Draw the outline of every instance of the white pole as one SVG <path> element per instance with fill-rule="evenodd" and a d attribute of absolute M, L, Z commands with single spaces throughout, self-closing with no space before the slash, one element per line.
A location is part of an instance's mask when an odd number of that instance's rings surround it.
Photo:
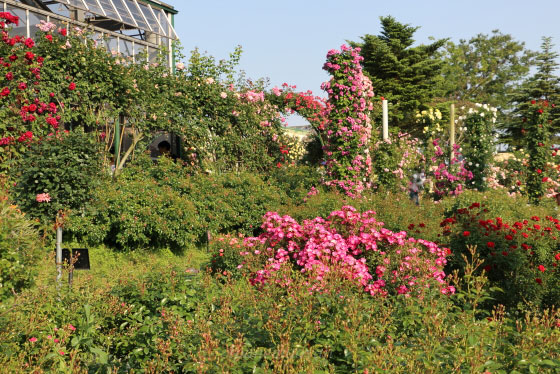
<path fill-rule="evenodd" d="M 56 279 L 57 283 L 57 290 L 60 291 L 61 282 L 62 276 L 62 228 L 59 226 L 56 231 L 56 263 L 57 275 Z"/>
<path fill-rule="evenodd" d="M 450 165 L 454 155 L 454 147 L 456 139 L 455 140 L 456 136 L 455 130 L 456 132 L 455 125 L 455 105 L 452 103 L 450 107 Z"/>
<path fill-rule="evenodd" d="M 382 99 L 383 122 L 382 123 L 383 128 L 382 132 L 383 140 L 387 140 L 388 138 L 388 103 L 386 99 Z"/>

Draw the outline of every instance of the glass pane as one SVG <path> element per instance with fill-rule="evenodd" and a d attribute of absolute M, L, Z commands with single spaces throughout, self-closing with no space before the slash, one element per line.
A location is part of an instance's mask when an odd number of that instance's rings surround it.
<path fill-rule="evenodd" d="M 118 12 L 121 16 L 123 21 L 124 22 L 131 25 L 136 25 L 133 19 L 125 5 L 121 0 L 113 0 L 113 4 L 114 4 Z"/>
<path fill-rule="evenodd" d="M 138 26 L 143 29 L 147 30 L 151 30 L 150 28 L 144 19 L 144 18 L 140 9 L 133 0 L 126 0 L 127 2 L 128 7 L 136 21 Z"/>
<path fill-rule="evenodd" d="M 134 50 L 136 62 L 139 62 L 146 61 L 147 57 L 146 55 L 146 51 L 147 47 L 144 45 L 137 43 L 136 42 L 134 46 L 135 52 Z"/>
<path fill-rule="evenodd" d="M 157 62 L 157 58 L 159 53 L 159 50 L 155 49 L 150 47 L 149 49 L 149 53 L 148 58 L 150 62 Z"/>
<path fill-rule="evenodd" d="M 95 47 L 100 47 L 98 48 L 104 47 L 104 43 L 105 45 L 103 34 L 96 32 L 93 33 L 88 36 L 93 40 Z"/>
<path fill-rule="evenodd" d="M 120 55 L 124 57 L 128 57 L 132 56 L 133 52 L 132 47 L 132 42 L 126 40 L 120 39 L 119 44 L 119 49 Z"/>
<path fill-rule="evenodd" d="M 8 5 L 7 8 L 7 12 L 11 13 L 11 14 L 19 17 L 19 22 L 17 27 L 13 24 L 9 24 L 12 28 L 9 34 L 12 36 L 18 35 L 23 36 L 27 36 L 26 15 L 25 10 Z"/>
<path fill-rule="evenodd" d="M 104 10 L 105 10 L 107 17 L 117 20 L 121 20 L 120 19 L 117 13 L 109 0 L 99 0 L 100 3 Z"/>
<path fill-rule="evenodd" d="M 89 11 L 97 15 L 103 15 L 103 11 L 102 10 L 99 6 L 96 0 L 84 0 L 88 7 L 89 7 Z"/>
<path fill-rule="evenodd" d="M 150 7 L 142 3 L 138 3 L 144 15 L 148 21 L 154 32 L 165 35 L 163 31 L 160 27 L 156 19 L 155 19 Z"/>
<path fill-rule="evenodd" d="M 165 34 L 173 38 L 176 38 L 176 35 L 175 35 L 167 17 L 164 11 L 163 10 L 159 10 L 159 11 L 154 8 L 153 9 L 157 16 L 161 26 L 165 29 Z"/>
<path fill-rule="evenodd" d="M 67 18 L 70 18 L 70 12 L 67 5 L 57 3 L 53 3 L 47 5 L 50 10 L 55 14 L 63 16 Z"/>
<path fill-rule="evenodd" d="M 69 3 L 77 8 L 87 10 L 84 4 L 81 0 L 69 0 Z"/>
<path fill-rule="evenodd" d="M 46 22 L 47 21 L 47 17 L 43 15 L 37 14 L 33 12 L 29 11 L 29 15 L 30 33 L 32 38 L 35 38 L 35 35 L 40 31 L 37 25 L 39 25 L 41 20 L 45 21 Z"/>
<path fill-rule="evenodd" d="M 108 38 L 106 42 L 106 46 L 109 53 L 114 56 L 118 55 L 118 40 L 115 38 Z"/>

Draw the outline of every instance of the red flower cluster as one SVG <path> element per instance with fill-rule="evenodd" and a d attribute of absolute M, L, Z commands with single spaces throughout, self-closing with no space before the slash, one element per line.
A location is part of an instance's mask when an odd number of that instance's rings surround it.
<path fill-rule="evenodd" d="M 458 237 L 474 237 L 477 241 L 479 235 L 496 238 L 485 242 L 490 258 L 500 253 L 504 256 L 508 256 L 519 247 L 524 250 L 536 263 L 532 265 L 536 271 L 543 273 L 547 272 L 547 267 L 536 258 L 533 249 L 534 241 L 538 241 L 542 238 L 549 238 L 555 241 L 559 240 L 556 232 L 560 230 L 560 220 L 549 216 L 542 219 L 537 216 L 533 216 L 528 220 L 518 221 L 512 224 L 505 223 L 500 216 L 493 219 L 481 219 L 481 215 L 488 212 L 485 208 L 476 212 L 475 208 L 480 208 L 485 206 L 478 203 L 474 203 L 468 208 L 457 209 L 456 215 L 444 219 L 440 224 L 443 229 L 443 235 L 448 236 L 454 232 Z M 559 266 L 560 260 L 560 253 L 557 253 L 549 264 L 555 268 Z M 461 228 L 453 230 L 452 226 L 459 224 L 465 225 L 468 230 Z M 493 267 L 491 263 L 484 268 L 489 272 Z M 477 223 L 481 231 L 477 231 L 477 225 L 472 223 Z"/>
<path fill-rule="evenodd" d="M 11 14 L 12 13 L 6 12 L 0 12 L 0 18 L 5 20 L 5 21 L 5 25 L 4 22 L 0 22 L 2 23 L 1 28 L 4 29 L 6 24 L 10 24 L 12 23 L 16 25 L 17 27 L 19 24 L 19 17 Z"/>

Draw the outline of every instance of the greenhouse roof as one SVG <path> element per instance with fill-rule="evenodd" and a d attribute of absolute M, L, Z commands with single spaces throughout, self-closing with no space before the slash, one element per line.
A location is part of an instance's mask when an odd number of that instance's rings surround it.
<path fill-rule="evenodd" d="M 178 39 L 177 35 L 166 14 L 164 9 L 171 13 L 177 13 L 169 5 L 156 1 L 124 0 L 53 0 L 56 2 L 89 12 L 93 15 L 100 21 L 108 19 L 125 25 L 133 28 L 137 28 L 145 31 L 152 32 L 171 39 Z"/>

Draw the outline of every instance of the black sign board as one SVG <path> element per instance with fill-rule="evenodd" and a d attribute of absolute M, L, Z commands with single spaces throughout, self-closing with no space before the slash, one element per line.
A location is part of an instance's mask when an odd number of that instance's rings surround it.
<path fill-rule="evenodd" d="M 76 270 L 90 270 L 89 252 L 88 248 L 74 248 L 70 250 L 66 248 L 62 248 L 62 262 L 66 265 L 70 265 L 71 257 L 74 262 L 73 267 Z"/>

